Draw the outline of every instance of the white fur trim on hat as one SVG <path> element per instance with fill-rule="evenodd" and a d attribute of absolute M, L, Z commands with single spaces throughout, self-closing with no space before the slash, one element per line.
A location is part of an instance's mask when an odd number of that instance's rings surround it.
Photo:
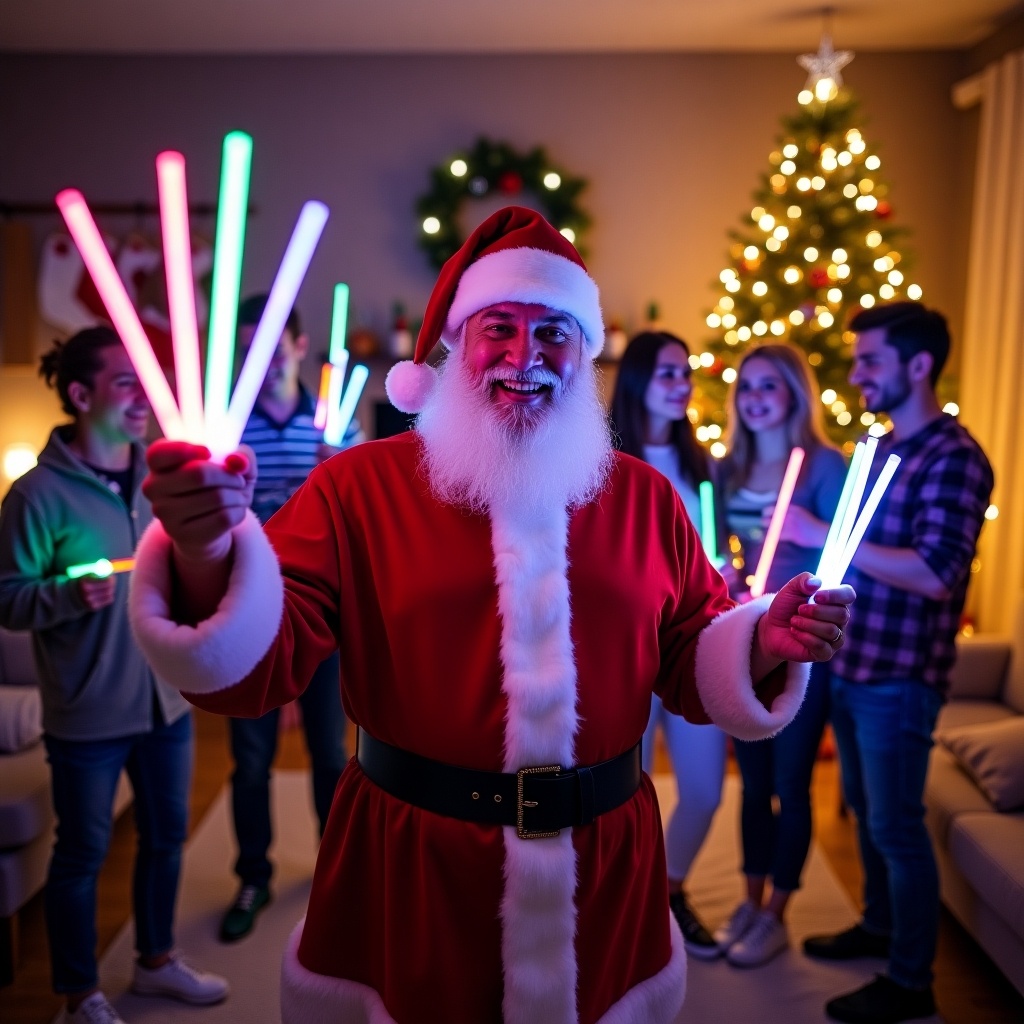
<path fill-rule="evenodd" d="M 504 302 L 531 303 L 541 304 L 572 315 L 582 327 L 587 353 L 593 358 L 599 355 L 604 345 L 604 328 L 597 285 L 583 268 L 566 257 L 541 249 L 521 247 L 499 250 L 481 257 L 466 268 L 461 277 L 447 317 L 446 327 L 441 340 L 450 347 L 454 343 L 458 329 L 470 316 L 489 306 Z"/>
<path fill-rule="evenodd" d="M 705 710 L 716 725 L 737 739 L 750 741 L 767 738 L 780 731 L 795 717 L 803 701 L 810 668 L 806 663 L 787 662 L 785 689 L 774 701 L 771 710 L 764 707 L 755 695 L 750 672 L 750 657 L 756 624 L 774 599 L 773 593 L 736 607 L 717 617 L 701 631 L 697 646 L 695 670 L 698 691 Z"/>
<path fill-rule="evenodd" d="M 186 693 L 211 693 L 230 687 L 245 678 L 265 656 L 279 631 L 284 605 L 284 587 L 277 558 L 256 516 L 249 510 L 243 520 L 233 531 L 233 562 L 227 591 L 214 614 L 195 626 L 180 624 L 173 619 L 170 607 L 172 589 L 171 574 L 172 543 L 159 521 L 154 521 L 144 533 L 137 548 L 129 599 L 129 614 L 136 641 L 158 678 Z"/>
<path fill-rule="evenodd" d="M 430 365 L 409 360 L 404 360 L 395 364 L 388 372 L 385 382 L 385 389 L 389 400 L 399 411 L 410 414 L 419 413 L 424 407 L 438 381 L 438 374 Z"/>

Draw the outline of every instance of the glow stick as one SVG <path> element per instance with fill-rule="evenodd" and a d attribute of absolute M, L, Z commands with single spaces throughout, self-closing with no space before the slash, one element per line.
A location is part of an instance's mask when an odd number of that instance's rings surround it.
<path fill-rule="evenodd" d="M 94 282 L 115 329 L 123 342 L 163 433 L 171 440 L 185 437 L 184 425 L 176 402 L 140 321 L 81 193 L 68 188 L 57 195 L 56 202 Z"/>
<path fill-rule="evenodd" d="M 858 442 L 855 447 L 837 507 L 833 516 L 815 575 L 820 578 L 827 567 L 829 561 L 834 555 L 837 540 L 846 511 L 849 505 L 857 476 L 859 466 L 864 454 L 865 446 L 863 442 Z"/>
<path fill-rule="evenodd" d="M 322 365 L 317 402 L 314 419 L 314 427 L 319 430 L 323 430 L 327 424 L 328 397 L 330 382 L 332 374 L 332 366 L 329 362 Z"/>
<path fill-rule="evenodd" d="M 346 351 L 346 341 L 349 298 L 349 286 L 344 283 L 335 284 L 333 306 L 332 327 L 330 343 L 329 358 L 332 364 L 338 365 L 341 360 L 341 353 Z"/>
<path fill-rule="evenodd" d="M 804 448 L 794 447 L 791 452 L 774 510 L 767 531 L 750 591 L 752 598 L 759 598 L 764 594 L 768 575 L 778 543 L 784 521 L 790 505 L 805 454 Z"/>
<path fill-rule="evenodd" d="M 717 567 L 720 563 L 717 547 L 717 538 L 715 524 L 713 483 L 709 480 L 699 482 L 700 514 L 701 518 L 700 529 L 702 544 L 706 555 L 710 562 Z"/>
<path fill-rule="evenodd" d="M 117 573 L 131 571 L 134 567 L 135 562 L 134 558 L 111 560 L 103 558 L 94 562 L 78 564 L 68 567 L 66 574 L 71 580 L 88 575 L 93 575 L 100 578 L 104 578 Z"/>
<path fill-rule="evenodd" d="M 256 329 L 220 431 L 206 440 L 214 460 L 220 461 L 236 449 L 279 341 L 299 289 L 328 216 L 328 207 L 317 201 L 309 201 L 304 204 L 273 284 L 262 316 Z"/>
<path fill-rule="evenodd" d="M 334 447 L 341 447 L 369 374 L 368 368 L 362 364 L 358 364 L 353 367 L 350 379 L 342 400 L 338 414 L 333 423 L 336 432 L 325 433 L 325 442 Z M 329 421 L 328 430 L 331 430 L 332 422 Z"/>
<path fill-rule="evenodd" d="M 205 409 L 210 436 L 216 436 L 222 428 L 230 398 L 234 351 L 252 155 L 252 138 L 239 130 L 225 136 L 222 154 L 222 164 L 213 265 L 205 386 Z"/>
<path fill-rule="evenodd" d="M 195 443 L 202 443 L 204 438 L 203 389 L 200 366 L 198 328 L 196 314 L 184 158 L 179 152 L 165 150 L 156 157 L 160 215 L 178 403 L 185 432 L 185 439 Z"/>
<path fill-rule="evenodd" d="M 841 558 L 854 528 L 878 442 L 876 437 L 868 437 L 861 457 L 849 503 L 846 508 L 831 552 L 821 572 L 821 578 L 830 580 L 834 578 L 834 568 L 837 562 Z"/>
<path fill-rule="evenodd" d="M 349 353 L 344 349 L 340 354 L 340 361 L 330 366 L 330 376 L 325 409 L 326 417 L 324 435 L 325 441 L 330 444 L 327 438 L 338 436 L 339 427 L 345 384 L 345 380 L 349 359 Z"/>
<path fill-rule="evenodd" d="M 828 579 L 822 585 L 826 588 L 833 588 L 840 585 L 866 532 L 872 518 L 901 460 L 898 455 L 890 455 L 887 460 L 858 517 L 851 534 Z"/>

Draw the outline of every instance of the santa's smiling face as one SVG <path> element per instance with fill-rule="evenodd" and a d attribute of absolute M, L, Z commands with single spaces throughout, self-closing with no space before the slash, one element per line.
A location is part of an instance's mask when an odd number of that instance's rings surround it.
<path fill-rule="evenodd" d="M 577 321 L 567 314 L 544 305 L 507 302 L 487 307 L 466 319 L 461 347 L 470 380 L 483 391 L 493 412 L 508 422 L 524 428 L 537 423 L 559 400 L 579 370 L 583 357 L 583 334 Z"/>

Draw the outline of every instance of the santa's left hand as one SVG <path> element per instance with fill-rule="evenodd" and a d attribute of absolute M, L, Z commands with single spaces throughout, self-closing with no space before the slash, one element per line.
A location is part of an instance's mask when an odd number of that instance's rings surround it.
<path fill-rule="evenodd" d="M 768 609 L 758 623 L 758 640 L 764 655 L 786 661 L 807 662 L 827 661 L 844 645 L 844 631 L 850 621 L 850 608 L 856 596 L 852 587 L 844 585 L 828 590 L 821 590 L 821 581 L 807 572 L 791 580 L 777 593 Z M 814 595 L 814 604 L 808 603 L 808 598 Z"/>

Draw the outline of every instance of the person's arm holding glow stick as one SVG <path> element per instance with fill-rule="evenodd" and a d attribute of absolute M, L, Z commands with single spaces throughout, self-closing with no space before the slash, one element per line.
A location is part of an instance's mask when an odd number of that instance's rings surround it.
<path fill-rule="evenodd" d="M 804 449 L 795 446 L 791 452 L 769 527 L 766 534 L 750 591 L 752 598 L 761 597 L 765 592 L 767 579 L 781 533 L 783 523 L 789 508 L 805 455 Z"/>

